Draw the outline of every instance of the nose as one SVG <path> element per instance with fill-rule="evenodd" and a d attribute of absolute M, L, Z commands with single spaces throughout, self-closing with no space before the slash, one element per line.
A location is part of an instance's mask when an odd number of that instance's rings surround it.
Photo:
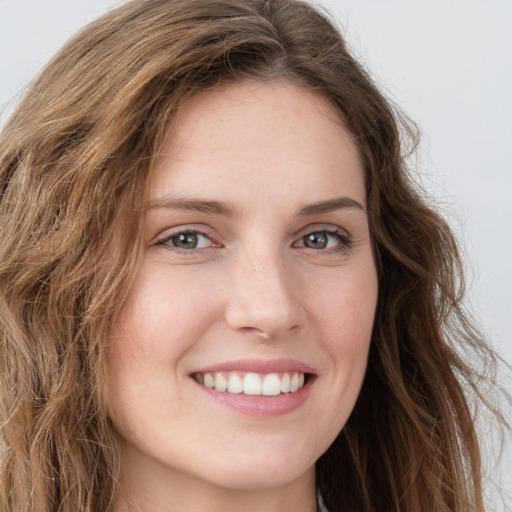
<path fill-rule="evenodd" d="M 267 252 L 263 254 L 252 254 L 243 259 L 232 274 L 231 288 L 228 292 L 229 299 L 226 309 L 226 321 L 231 328 L 240 332 L 252 334 L 262 339 L 271 340 L 281 338 L 298 331 L 302 327 L 305 317 L 305 312 L 299 296 L 299 284 L 291 266 L 287 267 L 279 253 L 272 255 Z"/>

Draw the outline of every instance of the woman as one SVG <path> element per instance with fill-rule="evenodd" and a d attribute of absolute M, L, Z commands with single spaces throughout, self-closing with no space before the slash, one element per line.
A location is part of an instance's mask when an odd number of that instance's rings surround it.
<path fill-rule="evenodd" d="M 135 0 L 107 14 L 71 40 L 39 76 L 4 130 L 0 150 L 2 198 L 1 248 L 2 434 L 5 451 L 2 462 L 2 511 L 27 510 L 93 511 L 164 510 L 316 510 L 325 505 L 328 510 L 484 511 L 479 446 L 467 392 L 484 401 L 481 377 L 460 355 L 460 350 L 475 352 L 491 363 L 494 357 L 463 314 L 460 260 L 449 227 L 426 204 L 406 173 L 400 137 L 414 134 L 393 111 L 345 47 L 343 40 L 326 19 L 305 4 L 291 0 Z"/>

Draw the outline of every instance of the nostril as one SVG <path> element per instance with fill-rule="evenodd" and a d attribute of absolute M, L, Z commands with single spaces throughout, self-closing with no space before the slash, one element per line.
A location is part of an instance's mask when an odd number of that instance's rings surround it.
<path fill-rule="evenodd" d="M 271 336 L 266 332 L 263 329 L 255 327 L 243 327 L 239 330 L 248 334 L 252 334 L 266 340 L 269 340 Z"/>

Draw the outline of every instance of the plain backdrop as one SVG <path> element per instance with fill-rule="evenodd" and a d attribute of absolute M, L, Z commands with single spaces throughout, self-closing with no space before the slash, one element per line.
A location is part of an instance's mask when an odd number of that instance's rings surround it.
<path fill-rule="evenodd" d="M 437 198 L 439 204 L 463 242 L 472 303 L 497 351 L 508 361 L 512 359 L 512 0 L 320 0 L 319 4 L 332 13 L 354 53 L 363 61 L 387 96 L 400 106 L 422 129 L 423 139 L 415 161 L 422 182 Z M 119 3 L 111 0 L 0 0 L 0 125 L 4 122 L 24 87 L 46 62 L 77 29 Z M 500 469 L 502 484 L 512 490 L 512 451 L 509 443 Z"/>

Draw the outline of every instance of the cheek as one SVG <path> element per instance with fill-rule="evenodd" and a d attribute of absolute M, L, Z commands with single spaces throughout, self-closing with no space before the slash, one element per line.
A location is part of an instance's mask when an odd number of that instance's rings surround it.
<path fill-rule="evenodd" d="M 319 286 L 311 292 L 314 299 L 317 323 L 321 328 L 325 338 L 332 346 L 333 352 L 352 352 L 356 354 L 367 351 L 373 327 L 378 293 L 378 283 L 376 270 L 373 261 L 368 261 L 366 265 L 361 265 L 332 276 L 324 281 L 323 286 Z"/>
<path fill-rule="evenodd" d="M 325 349 L 329 356 L 330 375 L 334 378 L 331 384 L 332 393 L 344 402 L 344 406 L 341 411 L 344 423 L 349 415 L 344 410 L 350 410 L 355 403 L 363 381 L 366 369 L 374 317 L 374 310 L 371 306 L 362 312 L 361 305 L 350 301 L 344 301 L 341 306 L 325 313 L 326 319 L 323 323 L 325 327 L 324 334 Z"/>
<path fill-rule="evenodd" d="M 372 263 L 331 279 L 324 288 L 318 288 L 315 301 L 316 323 L 327 359 L 326 363 L 330 371 L 326 374 L 334 376 L 331 383 L 333 392 L 347 401 L 347 405 L 354 404 L 364 377 L 373 327 L 378 293 L 378 287 L 376 271 Z"/>
<path fill-rule="evenodd" d="M 153 358 L 156 354 L 168 361 L 174 359 L 191 344 L 200 339 L 201 334 L 214 319 L 218 308 L 215 299 L 215 294 L 211 294 L 211 287 L 207 281 L 196 275 L 192 278 L 188 271 L 171 272 L 168 265 L 161 265 L 149 262 L 141 268 L 127 300 L 114 327 L 112 349 L 119 352 L 135 353 L 142 357 L 150 354 Z"/>
<path fill-rule="evenodd" d="M 154 404 L 167 404 L 170 391 L 178 389 L 181 381 L 187 377 L 182 365 L 183 358 L 191 348 L 201 342 L 202 336 L 216 316 L 217 305 L 208 282 L 199 278 L 193 279 L 188 271 L 171 272 L 169 265 L 162 265 L 150 260 L 143 263 L 127 299 L 113 327 L 106 354 L 107 358 L 108 388 L 107 394 L 110 413 L 121 431 L 127 432 L 135 428 L 134 416 L 155 416 Z M 165 414 L 171 414 L 159 406 L 158 413 L 162 424 L 171 424 Z"/>
<path fill-rule="evenodd" d="M 187 377 L 182 364 L 184 357 L 191 348 L 201 343 L 202 336 L 217 316 L 217 303 L 208 283 L 200 279 L 191 280 L 186 271 L 171 273 L 167 267 L 149 262 L 143 264 L 111 333 L 110 344 L 107 349 L 108 395 L 111 414 L 122 419 L 127 411 L 139 411 L 147 401 L 149 386 L 153 397 L 169 397 L 169 390 L 178 388 L 181 381 Z"/>
<path fill-rule="evenodd" d="M 359 395 L 366 370 L 369 349 L 374 320 L 378 288 L 376 271 L 372 262 L 356 270 L 354 267 L 340 269 L 336 275 L 331 274 L 328 279 L 317 281 L 317 286 L 308 288 L 310 300 L 309 306 L 310 318 L 316 329 L 318 347 L 322 354 L 317 385 L 320 413 L 316 414 L 317 420 L 314 427 L 321 434 L 316 436 L 315 453 L 324 453 L 346 424 Z"/>

